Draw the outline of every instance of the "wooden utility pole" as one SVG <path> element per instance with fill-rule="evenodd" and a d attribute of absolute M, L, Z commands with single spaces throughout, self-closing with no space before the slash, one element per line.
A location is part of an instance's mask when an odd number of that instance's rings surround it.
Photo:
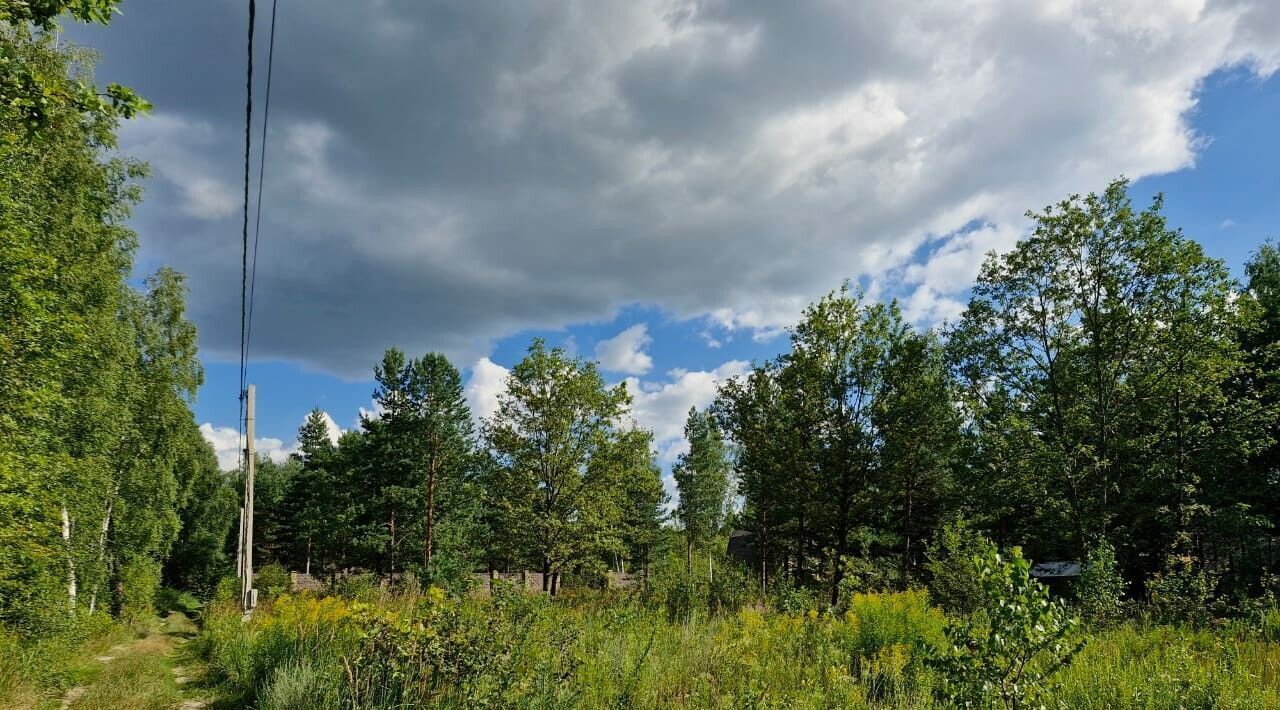
<path fill-rule="evenodd" d="M 242 607 L 247 612 L 256 607 L 256 591 L 253 587 L 253 562 L 252 558 L 254 507 L 254 476 L 256 464 L 254 446 L 255 424 L 255 387 L 250 383 L 246 393 L 246 474 L 244 488 L 243 537 L 241 553 L 241 577 Z"/>

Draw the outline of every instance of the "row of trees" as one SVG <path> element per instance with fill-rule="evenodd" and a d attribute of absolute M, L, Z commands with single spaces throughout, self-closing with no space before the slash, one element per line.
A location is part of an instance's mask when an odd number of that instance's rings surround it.
<path fill-rule="evenodd" d="M 553 593 L 563 572 L 595 574 L 632 560 L 644 565 L 659 534 L 665 500 L 650 433 L 634 426 L 628 415 L 629 397 L 624 386 L 607 387 L 594 366 L 535 340 L 524 359 L 514 367 L 496 413 L 476 432 L 463 393 L 460 375 L 444 356 L 435 353 L 409 360 L 397 349 L 389 349 L 376 369 L 378 415 L 364 417 L 359 430 L 346 433 L 332 446 L 322 414 L 315 410 L 299 432 L 299 454 L 282 466 L 264 460 L 259 476 L 260 526 L 268 555 L 290 568 L 332 575 L 351 568 L 375 569 L 390 579 L 409 570 L 433 582 L 450 584 L 464 580 L 474 570 L 541 569 L 544 588 Z"/>
<path fill-rule="evenodd" d="M 196 331 L 185 317 L 185 284 L 179 273 L 162 268 L 135 287 L 130 284 L 137 240 L 123 225 L 140 194 L 136 181 L 146 173 L 144 165 L 114 156 L 116 121 L 131 112 L 98 97 L 84 52 L 56 46 L 49 34 L 24 24 L 29 21 L 48 28 L 63 3 L 7 3 L 0 15 L 0 256 L 0 623 L 42 633 L 62 628 L 79 615 L 103 609 L 126 613 L 146 611 L 164 573 L 186 583 L 223 564 L 225 536 L 235 512 L 234 492 L 225 489 L 212 451 L 200 434 L 188 406 L 204 376 L 196 356 Z M 75 7 L 92 15 L 97 4 L 84 1 Z M 180 556 L 170 561 L 170 553 L 180 540 Z"/>
<path fill-rule="evenodd" d="M 1220 579 L 1232 592 L 1257 593 L 1273 569 L 1278 514 L 1276 355 L 1280 333 L 1280 250 L 1265 244 L 1247 267 L 1248 283 L 1239 288 L 1221 262 L 1207 257 L 1197 243 L 1165 225 L 1159 198 L 1147 210 L 1134 210 L 1122 180 L 1101 194 L 1072 198 L 1033 216 L 1036 229 L 1007 253 L 988 256 L 962 317 L 936 334 L 911 328 L 894 304 L 870 303 L 846 287 L 810 307 L 791 334 L 791 351 L 724 385 L 712 411 L 736 448 L 736 468 L 743 505 L 738 522 L 757 536 L 761 576 L 782 575 L 837 590 L 846 571 L 855 568 L 871 583 L 911 585 L 920 573 L 922 540 L 948 520 L 962 515 L 1003 545 L 1021 545 L 1034 560 L 1080 559 L 1103 539 L 1112 543 L 1135 594 L 1152 575 L 1197 574 Z"/>
<path fill-rule="evenodd" d="M 1243 288 L 1195 242 L 1166 226 L 1158 199 L 1147 210 L 1134 210 L 1122 180 L 1099 195 L 1075 196 L 1034 216 L 1035 230 L 1009 253 L 989 256 L 958 323 L 923 331 L 907 323 L 896 303 L 870 302 L 847 286 L 811 305 L 791 332 L 790 351 L 723 385 L 711 408 L 690 411 L 684 433 L 691 446 L 672 470 L 680 495 L 675 511 L 690 571 L 695 550 L 720 547 L 728 525 L 750 531 L 761 585 L 778 577 L 838 593 L 847 575 L 855 586 L 909 586 L 923 580 L 925 545 L 947 521 L 962 518 L 1003 545 L 1020 545 L 1035 559 L 1082 559 L 1102 541 L 1111 544 L 1135 594 L 1155 575 L 1203 574 L 1239 594 L 1262 592 L 1274 563 L 1277 493 L 1277 355 L 1280 339 L 1280 249 L 1265 244 L 1248 266 Z M 331 448 L 318 413 L 303 428 L 298 460 L 278 469 L 290 479 L 274 504 L 279 558 L 301 568 L 314 555 L 328 572 L 355 565 L 391 574 L 411 568 L 434 579 L 455 578 L 477 567 L 541 569 L 551 591 L 560 571 L 646 564 L 661 533 L 663 497 L 650 434 L 627 423 L 627 392 L 606 386 L 593 366 L 537 343 L 513 370 L 497 413 L 474 432 L 457 371 L 439 354 L 409 361 L 392 349 L 376 371 L 381 414 Z"/>

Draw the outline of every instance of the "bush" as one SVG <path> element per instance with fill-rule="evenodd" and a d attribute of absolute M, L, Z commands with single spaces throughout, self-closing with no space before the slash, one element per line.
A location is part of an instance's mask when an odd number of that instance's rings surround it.
<path fill-rule="evenodd" d="M 282 565 L 272 563 L 263 566 L 257 572 L 255 578 L 255 586 L 258 590 L 262 601 L 275 598 L 287 592 L 291 591 L 292 581 L 290 574 Z"/>
<path fill-rule="evenodd" d="M 1122 598 L 1126 584 L 1118 570 L 1114 547 L 1104 538 L 1089 550 L 1083 570 L 1073 585 L 1078 607 L 1084 619 L 1097 626 L 1107 626 L 1120 619 L 1123 612 Z"/>
<path fill-rule="evenodd" d="M 307 659 L 280 665 L 272 673 L 265 689 L 260 695 L 260 702 L 258 706 L 262 710 L 306 710 L 311 708 L 332 707 L 339 703 L 338 689 L 330 676 L 320 671 Z"/>
<path fill-rule="evenodd" d="M 1280 643 L 1280 608 L 1274 606 L 1262 612 L 1258 620 L 1258 627 L 1261 638 L 1267 642 L 1272 643 Z"/>
<path fill-rule="evenodd" d="M 720 557 L 715 561 L 714 576 L 708 579 L 705 557 L 702 565 L 694 564 L 691 576 L 684 557 L 673 553 L 655 564 L 643 594 L 648 603 L 665 609 L 669 619 L 685 622 L 693 618 L 696 612 L 714 614 L 733 613 L 757 598 L 756 581 L 740 563 L 726 557 Z"/>
<path fill-rule="evenodd" d="M 161 567 L 157 562 L 144 558 L 125 561 L 120 568 L 119 602 L 120 615 L 123 619 L 132 623 L 141 623 L 150 619 L 155 611 L 155 604 L 160 586 Z"/>
<path fill-rule="evenodd" d="M 1016 546 L 1010 552 L 1007 561 L 994 550 L 974 559 L 970 568 L 982 588 L 985 613 L 964 621 L 956 620 L 945 627 L 947 642 L 940 651 L 924 648 L 929 665 L 939 673 L 941 681 L 937 694 L 939 701 L 965 707 L 1037 708 L 1053 696 L 1052 676 L 1068 664 L 1084 645 L 1071 640 L 1079 626 L 1079 620 L 1070 615 L 1061 600 L 1050 601 L 1047 588 L 1030 577 L 1030 566 Z"/>
<path fill-rule="evenodd" d="M 957 519 L 941 527 L 927 546 L 925 568 L 931 577 L 928 586 L 931 599 L 947 611 L 958 614 L 969 614 L 981 608 L 985 600 L 985 593 L 982 585 L 973 572 L 974 568 L 972 560 L 976 557 L 988 558 L 998 552 L 993 544 L 963 519 Z"/>
<path fill-rule="evenodd" d="M 770 592 L 770 601 L 773 608 L 786 614 L 795 615 L 803 614 L 810 610 L 815 610 L 819 607 L 817 591 L 796 585 L 790 578 L 780 578 L 771 585 Z"/>
<path fill-rule="evenodd" d="M 851 595 L 846 604 L 846 618 L 857 623 L 857 643 L 851 650 L 859 658 L 869 658 L 878 654 L 884 649 L 895 645 L 911 648 L 924 644 L 930 647 L 940 647 L 945 640 L 943 630 L 946 620 L 943 614 L 930 604 L 927 592 L 919 589 L 904 592 L 861 594 Z"/>
<path fill-rule="evenodd" d="M 743 565 L 731 559 L 721 558 L 715 570 L 714 576 L 708 586 L 708 608 L 713 613 L 734 613 L 749 604 L 757 598 L 757 583 Z"/>
<path fill-rule="evenodd" d="M 898 566 L 899 561 L 886 558 L 853 556 L 842 558 L 843 572 L 839 585 L 838 596 L 842 601 L 854 593 L 880 592 L 894 589 L 901 576 Z"/>
<path fill-rule="evenodd" d="M 1147 590 L 1150 602 L 1150 614 L 1160 623 L 1186 623 L 1196 626 L 1204 626 L 1213 618 L 1215 610 L 1214 595 L 1217 584 L 1217 574 L 1197 564 L 1192 557 L 1180 556 L 1168 558 L 1164 571 L 1153 576 L 1147 583 Z"/>
<path fill-rule="evenodd" d="M 352 600 L 371 601 L 379 597 L 381 593 L 380 582 L 376 575 L 369 573 L 358 573 L 337 578 L 331 586 L 333 593 L 344 598 Z"/>
<path fill-rule="evenodd" d="M 234 601 L 238 602 L 240 598 L 240 589 L 241 583 L 239 578 L 234 576 L 225 576 L 220 579 L 215 587 L 211 601 L 216 602 L 227 602 Z"/>
<path fill-rule="evenodd" d="M 157 592 L 156 599 L 157 611 L 162 615 L 171 612 L 180 612 L 189 616 L 198 613 L 202 606 L 201 601 L 189 592 L 163 587 Z"/>

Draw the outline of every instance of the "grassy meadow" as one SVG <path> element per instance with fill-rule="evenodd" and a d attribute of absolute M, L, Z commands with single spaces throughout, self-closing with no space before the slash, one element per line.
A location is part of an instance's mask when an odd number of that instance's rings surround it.
<path fill-rule="evenodd" d="M 424 593 L 369 591 L 354 598 L 283 595 L 260 608 L 247 623 L 231 604 L 211 608 L 200 640 L 214 679 L 239 703 L 265 709 L 313 707 L 744 708 L 919 708 L 945 706 L 937 675 L 924 658 L 946 644 L 947 614 L 930 604 L 926 590 L 851 595 L 839 608 L 785 612 L 760 603 L 718 613 L 697 612 L 673 618 L 671 610 L 637 593 L 601 591 L 566 594 L 554 600 L 508 590 L 489 598 L 450 598 L 435 588 Z M 1071 663 L 1053 675 L 1048 705 L 1075 708 L 1280 708 L 1280 643 L 1257 623 L 1235 622 L 1204 629 L 1131 620 L 1103 628 L 1083 628 L 1075 639 L 1085 643 Z M 1004 707 L 993 698 L 987 706 Z"/>

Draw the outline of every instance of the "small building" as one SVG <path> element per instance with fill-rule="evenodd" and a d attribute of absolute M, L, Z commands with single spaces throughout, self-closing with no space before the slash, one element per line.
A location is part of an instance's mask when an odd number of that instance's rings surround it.
<path fill-rule="evenodd" d="M 1049 587 L 1051 593 L 1059 596 L 1068 594 L 1073 580 L 1081 575 L 1082 567 L 1081 563 L 1076 561 L 1051 561 L 1032 564 L 1030 571 L 1030 576 Z"/>

